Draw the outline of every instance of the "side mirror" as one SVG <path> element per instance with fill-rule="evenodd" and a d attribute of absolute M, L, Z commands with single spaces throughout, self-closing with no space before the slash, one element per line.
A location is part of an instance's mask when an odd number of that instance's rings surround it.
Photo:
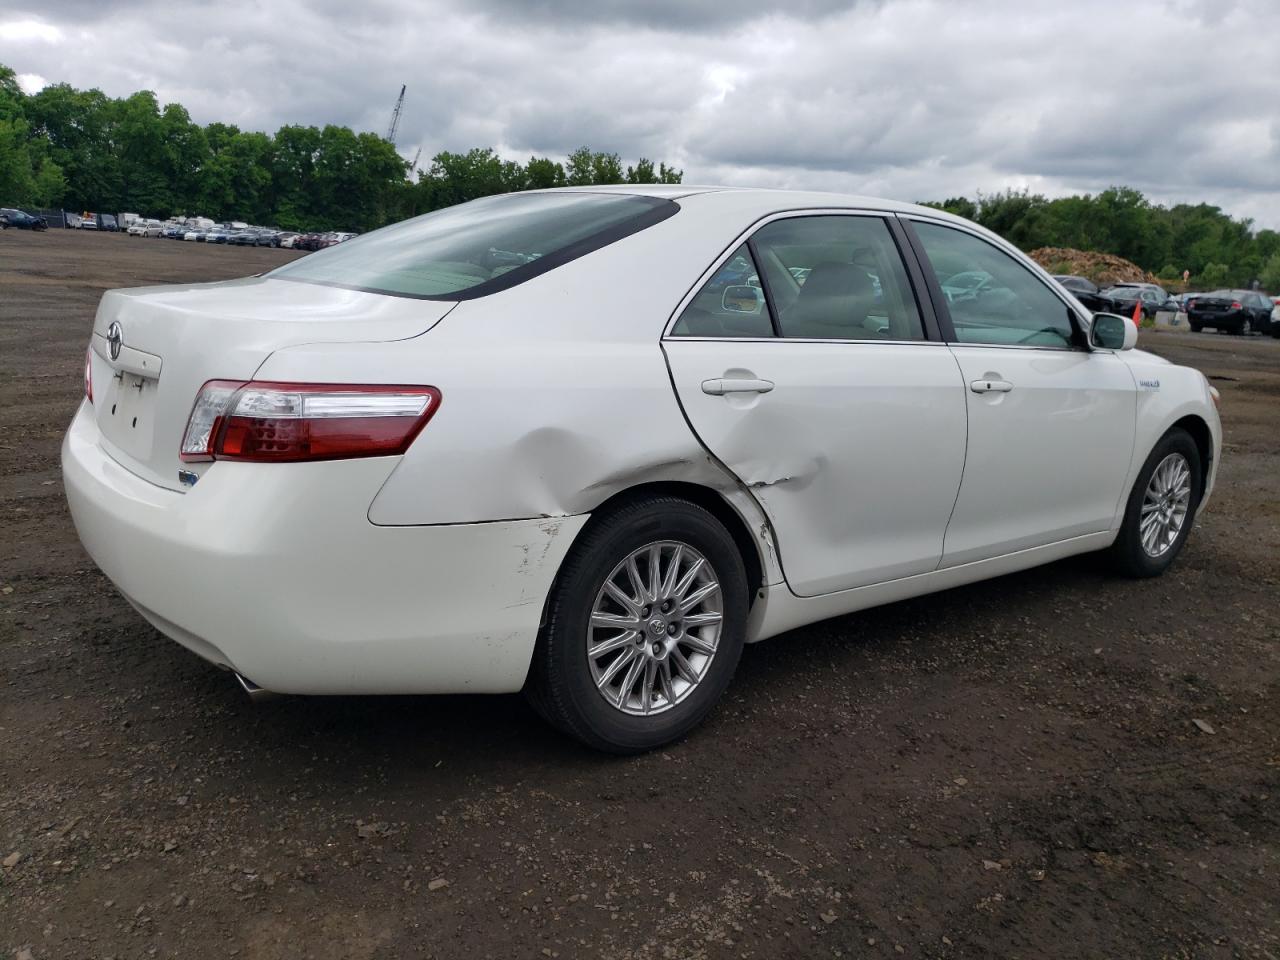
<path fill-rule="evenodd" d="M 1097 348 L 1113 350 L 1129 350 L 1135 348 L 1138 337 L 1138 329 L 1129 318 L 1109 313 L 1097 313 L 1093 315 L 1090 333 L 1090 344 Z"/>
<path fill-rule="evenodd" d="M 722 310 L 727 313 L 758 314 L 763 303 L 763 293 L 760 288 L 748 285 L 732 285 L 726 287 L 722 295 Z"/>

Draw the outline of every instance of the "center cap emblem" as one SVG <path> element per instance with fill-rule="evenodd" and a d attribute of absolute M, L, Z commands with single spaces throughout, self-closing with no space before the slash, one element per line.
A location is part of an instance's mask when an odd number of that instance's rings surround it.
<path fill-rule="evenodd" d="M 108 327 L 107 336 L 107 341 L 110 358 L 114 361 L 118 359 L 123 345 L 123 338 L 121 325 L 117 321 L 113 321 Z"/>
<path fill-rule="evenodd" d="M 660 618 L 654 617 L 648 623 L 648 628 L 651 634 L 656 637 L 662 636 L 666 630 L 666 623 Z"/>

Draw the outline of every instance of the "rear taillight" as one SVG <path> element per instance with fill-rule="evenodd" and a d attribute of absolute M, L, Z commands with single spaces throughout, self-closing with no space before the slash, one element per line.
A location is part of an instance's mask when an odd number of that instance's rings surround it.
<path fill-rule="evenodd" d="M 266 382 L 210 381 L 201 388 L 190 416 L 179 454 L 184 461 L 227 460 L 262 462 L 294 462 L 403 454 L 440 404 L 440 393 L 434 386 L 301 384 Z"/>
<path fill-rule="evenodd" d="M 1234 301 L 1231 305 L 1231 310 L 1238 310 L 1242 309 L 1242 304 L 1238 301 Z"/>
<path fill-rule="evenodd" d="M 92 367 L 92 347 L 86 349 L 84 372 L 84 393 L 88 401 L 92 404 L 93 400 Z"/>

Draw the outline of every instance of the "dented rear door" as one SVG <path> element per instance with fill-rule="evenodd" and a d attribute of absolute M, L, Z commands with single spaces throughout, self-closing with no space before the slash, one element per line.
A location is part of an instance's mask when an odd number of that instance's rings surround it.
<path fill-rule="evenodd" d="M 965 395 L 957 364 L 941 343 L 841 343 L 776 340 L 678 339 L 664 342 L 674 384 L 690 424 L 706 448 L 729 467 L 756 496 L 775 527 L 783 569 L 792 590 L 800 596 L 814 596 L 932 571 L 941 561 L 944 535 L 962 477 L 966 437 Z M 773 385 L 765 392 L 735 392 L 733 383 L 757 380 Z"/>
<path fill-rule="evenodd" d="M 918 302 L 893 231 L 879 212 L 808 211 L 777 214 L 722 260 L 684 304 L 664 343 L 673 382 L 689 423 L 704 445 L 751 489 L 774 524 L 783 569 L 792 590 L 802 596 L 814 596 L 929 572 L 941 562 L 944 536 L 962 478 L 966 446 L 965 390 L 959 367 Z"/>

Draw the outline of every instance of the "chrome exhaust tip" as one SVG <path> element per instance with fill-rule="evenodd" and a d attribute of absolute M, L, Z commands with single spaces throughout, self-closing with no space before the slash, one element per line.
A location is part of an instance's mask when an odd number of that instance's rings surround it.
<path fill-rule="evenodd" d="M 251 700 L 255 702 L 260 702 L 277 698 L 279 694 L 258 686 L 238 672 L 232 671 L 239 684 Z"/>

